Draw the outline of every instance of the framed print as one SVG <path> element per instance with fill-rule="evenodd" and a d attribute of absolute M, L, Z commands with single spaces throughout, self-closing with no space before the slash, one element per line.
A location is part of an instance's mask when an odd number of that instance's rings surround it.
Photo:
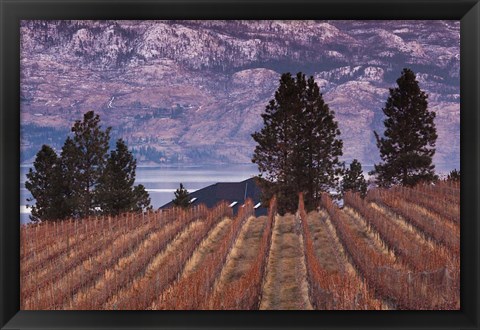
<path fill-rule="evenodd" d="M 357 1 L 223 1 L 23 1 L 1 0 L 2 89 L 1 100 L 1 329 L 44 328 L 398 328 L 425 328 L 478 329 L 478 236 L 479 26 L 480 6 L 477 1 Z"/>

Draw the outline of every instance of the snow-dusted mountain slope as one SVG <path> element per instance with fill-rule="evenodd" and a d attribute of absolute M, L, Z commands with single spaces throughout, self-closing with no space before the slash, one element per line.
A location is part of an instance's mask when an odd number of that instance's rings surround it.
<path fill-rule="evenodd" d="M 368 165 L 379 156 L 373 138 L 373 130 L 382 131 L 382 107 L 402 68 L 409 67 L 415 71 L 421 86 L 429 95 L 429 105 L 437 114 L 436 122 L 438 133 L 436 163 L 457 166 L 459 159 L 460 94 L 459 87 L 459 45 L 460 23 L 453 21 L 21 21 L 21 79 L 22 161 L 30 161 L 43 142 L 59 148 L 71 123 L 88 110 L 97 110 L 106 125 L 114 126 L 114 136 L 123 136 L 134 150 L 140 163 L 212 163 L 249 162 L 255 144 L 249 135 L 262 126 L 261 114 L 277 87 L 281 72 L 301 72 L 314 76 L 331 108 L 335 111 L 342 132 L 345 160 L 357 158 Z"/>

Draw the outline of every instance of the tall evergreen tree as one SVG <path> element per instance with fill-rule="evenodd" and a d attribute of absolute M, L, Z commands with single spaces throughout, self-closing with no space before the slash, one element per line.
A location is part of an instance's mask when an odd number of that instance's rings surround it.
<path fill-rule="evenodd" d="M 60 163 L 63 180 L 63 199 L 62 208 L 64 209 L 64 213 L 71 217 L 79 218 L 81 215 L 80 201 L 82 196 L 82 185 L 76 175 L 77 171 L 77 164 L 81 161 L 78 150 L 72 138 L 68 136 L 65 141 L 61 152 Z"/>
<path fill-rule="evenodd" d="M 99 116 L 95 115 L 92 110 L 84 114 L 83 121 L 76 121 L 71 129 L 73 133 L 73 144 L 76 150 L 76 156 L 71 157 L 74 164 L 71 169 L 75 178 L 75 188 L 78 189 L 75 193 L 75 197 L 79 212 L 80 217 L 88 216 L 93 213 L 95 208 L 95 188 L 102 174 L 106 164 L 108 148 L 109 150 L 110 126 L 105 130 L 101 129 Z"/>
<path fill-rule="evenodd" d="M 252 162 L 256 163 L 259 169 L 264 194 L 267 192 L 272 195 L 277 195 L 279 213 L 283 214 L 287 211 L 295 208 L 296 191 L 292 185 L 291 167 L 294 157 L 292 154 L 293 148 L 291 147 L 294 135 L 293 129 L 295 125 L 292 122 L 300 112 L 300 101 L 295 80 L 289 72 L 281 76 L 280 80 L 280 84 L 275 94 L 274 99 L 270 101 L 262 115 L 264 126 L 260 132 L 255 132 L 252 136 L 257 143 L 253 157 Z"/>
<path fill-rule="evenodd" d="M 342 188 L 342 192 L 344 195 L 346 191 L 358 192 L 364 198 L 367 192 L 367 183 L 364 177 L 362 167 L 360 162 L 356 159 L 354 159 L 347 170 L 345 172 L 343 177 Z"/>
<path fill-rule="evenodd" d="M 184 187 L 182 183 L 180 183 L 180 186 L 174 193 L 175 198 L 172 201 L 175 206 L 184 208 L 188 208 L 190 205 L 190 201 L 189 192 Z"/>
<path fill-rule="evenodd" d="M 385 130 L 382 138 L 374 131 L 382 162 L 374 165 L 374 170 L 370 173 L 376 175 L 376 181 L 378 185 L 386 187 L 398 184 L 406 186 L 413 186 L 420 182 L 429 182 L 437 179 L 432 161 L 435 151 L 435 145 L 437 137 L 435 123 L 434 124 L 435 113 L 428 110 L 427 95 L 420 88 L 414 72 L 405 68 L 397 82 L 398 87 L 389 89 L 390 94 L 382 111 L 386 117 L 384 121 Z"/>
<path fill-rule="evenodd" d="M 270 195 L 277 194 L 279 213 L 294 212 L 297 206 L 297 194 L 302 190 L 305 194 L 305 201 L 307 209 L 311 209 L 315 207 L 322 191 L 326 191 L 337 186 L 337 177 L 341 172 L 341 163 L 338 158 L 342 153 L 342 141 L 338 138 L 340 132 L 334 118 L 334 114 L 325 103 L 317 85 L 312 77 L 306 80 L 304 74 L 298 73 L 296 77 L 292 77 L 290 73 L 284 73 L 280 79 L 280 84 L 275 94 L 274 99 L 270 101 L 262 115 L 264 126 L 259 132 L 255 132 L 252 136 L 257 143 L 252 160 L 258 166 L 260 173 L 260 185 L 264 194 Z"/>
<path fill-rule="evenodd" d="M 105 130 L 101 129 L 99 116 L 90 111 L 85 114 L 83 121 L 76 121 L 72 128 L 73 136 L 67 137 L 62 148 L 60 157 L 49 147 L 44 145 L 37 155 L 34 168 L 29 170 L 27 177 L 26 188 L 32 193 L 32 197 L 29 201 L 37 201 L 32 210 L 32 220 L 53 220 L 71 217 L 79 218 L 87 216 L 99 210 L 105 214 L 115 215 L 121 212 L 151 209 L 149 194 L 143 185 L 134 186 L 136 166 L 136 161 L 123 140 L 118 140 L 115 149 L 108 155 L 110 127 Z"/>
<path fill-rule="evenodd" d="M 140 184 L 133 187 L 133 201 L 134 199 L 133 211 L 141 211 L 150 210 L 152 209 L 151 200 L 149 195 L 145 188 L 146 187 L 141 184 Z"/>
<path fill-rule="evenodd" d="M 343 141 L 339 138 L 341 134 L 334 116 L 335 114 L 324 101 L 318 86 L 312 76 L 307 81 L 305 97 L 305 107 L 303 113 L 303 117 L 298 125 L 302 129 L 300 136 L 301 141 L 299 150 L 304 155 L 298 158 L 306 160 L 305 166 L 296 169 L 296 173 L 305 172 L 304 196 L 305 206 L 308 210 L 314 209 L 317 205 L 322 192 L 327 192 L 338 189 L 339 179 L 343 169 L 343 163 L 338 159 L 342 155 Z"/>
<path fill-rule="evenodd" d="M 99 179 L 95 194 L 97 205 L 101 208 L 102 213 L 116 215 L 123 212 L 132 211 L 139 211 L 149 206 L 149 200 L 147 205 L 139 207 L 137 198 L 144 198 L 141 194 L 142 188 L 148 199 L 148 193 L 142 187 L 134 187 L 136 166 L 136 161 L 125 143 L 122 139 L 118 139 L 116 143 L 116 149 L 111 151 L 110 155 L 102 175 Z M 142 202 L 147 204 L 147 201 Z"/>
<path fill-rule="evenodd" d="M 63 202 L 62 189 L 62 176 L 59 158 L 53 149 L 47 145 L 43 145 L 41 149 L 37 154 L 32 167 L 27 174 L 27 180 L 24 186 L 32 193 L 32 198 L 27 199 L 28 202 L 35 201 L 35 205 L 28 205 L 31 209 L 30 219 L 35 222 L 42 220 L 42 221 L 61 220 L 66 216 L 60 206 Z"/>

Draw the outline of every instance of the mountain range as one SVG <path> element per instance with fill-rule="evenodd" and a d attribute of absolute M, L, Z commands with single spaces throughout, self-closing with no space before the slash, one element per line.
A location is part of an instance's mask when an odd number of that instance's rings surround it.
<path fill-rule="evenodd" d="M 140 164 L 189 165 L 198 164 L 249 163 L 255 146 L 251 134 L 262 127 L 261 115 L 278 86 L 280 75 L 284 72 L 312 74 L 338 121 L 344 143 L 344 160 L 358 159 L 366 165 L 380 160 L 372 131 L 383 132 L 383 107 L 388 96 L 388 89 L 393 87 L 403 68 L 408 67 L 415 71 L 421 88 L 428 94 L 429 108 L 436 112 L 437 150 L 434 160 L 438 167 L 451 169 L 459 166 L 460 138 L 460 21 L 43 21 L 22 20 L 21 28 L 21 161 L 30 164 L 43 143 L 49 144 L 59 151 L 72 123 L 89 110 L 99 113 L 104 126 L 112 126 L 112 138 L 122 137 L 133 150 Z"/>

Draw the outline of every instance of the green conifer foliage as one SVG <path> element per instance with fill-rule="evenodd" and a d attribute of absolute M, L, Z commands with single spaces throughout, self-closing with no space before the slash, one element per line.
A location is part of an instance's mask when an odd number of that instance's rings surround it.
<path fill-rule="evenodd" d="M 136 161 L 125 143 L 122 139 L 118 139 L 116 143 L 116 149 L 111 151 L 102 175 L 99 180 L 95 194 L 97 203 L 100 208 L 102 213 L 107 214 L 116 215 L 123 212 L 134 211 L 140 211 L 144 208 L 138 206 L 138 199 L 144 198 L 140 194 L 143 187 L 134 187 L 136 166 Z"/>
<path fill-rule="evenodd" d="M 435 151 L 435 145 L 437 137 L 435 123 L 434 124 L 435 113 L 428 110 L 427 95 L 420 88 L 414 72 L 405 68 L 397 82 L 398 87 L 390 89 L 390 93 L 383 111 L 386 118 L 383 123 L 386 128 L 382 138 L 374 131 L 382 162 L 376 165 L 371 174 L 376 174 L 376 181 L 379 186 L 388 187 L 399 184 L 406 186 L 413 186 L 420 182 L 429 182 L 437 179 L 432 161 Z"/>
<path fill-rule="evenodd" d="M 85 114 L 83 121 L 76 121 L 72 128 L 73 136 L 67 137 L 62 148 L 60 158 L 50 146 L 44 145 L 37 155 L 33 169 L 29 170 L 25 186 L 33 196 L 29 201 L 36 201 L 32 208 L 32 221 L 40 221 L 60 220 L 71 217 L 76 218 L 86 217 L 92 214 L 101 214 L 116 215 L 122 212 L 131 211 L 135 212 L 151 209 L 149 195 L 143 185 L 134 186 L 136 166 L 136 161 L 123 140 L 119 139 L 116 144 L 116 148 L 108 155 L 110 127 L 105 130 L 101 129 L 99 116 L 90 111 Z"/>
<path fill-rule="evenodd" d="M 184 187 L 182 183 L 180 183 L 180 186 L 174 193 L 175 198 L 172 201 L 175 206 L 184 208 L 188 208 L 190 205 L 190 201 L 189 192 Z"/>
<path fill-rule="evenodd" d="M 31 212 L 30 219 L 35 222 L 42 220 L 61 220 L 64 216 L 62 209 L 58 207 L 62 202 L 62 179 L 60 163 L 57 155 L 53 149 L 47 145 L 43 145 L 41 149 L 37 154 L 32 167 L 27 174 L 27 179 L 25 186 L 30 192 L 34 196 L 26 201 L 30 202 L 36 200 L 35 205 L 31 205 Z"/>
<path fill-rule="evenodd" d="M 461 176 L 460 174 L 460 170 L 455 169 L 451 171 L 450 171 L 447 177 L 447 180 L 450 181 L 460 181 Z"/>
<path fill-rule="evenodd" d="M 257 144 L 253 155 L 252 162 L 257 164 L 260 172 L 260 186 L 264 195 L 263 201 L 273 195 L 277 195 L 279 214 L 296 211 L 298 191 L 304 192 L 306 209 L 310 210 L 317 206 L 321 193 L 338 188 L 338 177 L 342 171 L 342 163 L 338 160 L 342 153 L 343 145 L 337 123 L 334 118 L 334 113 L 324 101 L 317 84 L 311 76 L 307 81 L 301 72 L 294 77 L 289 73 L 283 74 L 280 79 L 280 84 L 273 99 L 269 102 L 262 116 L 264 126 L 259 132 L 255 132 L 252 136 Z"/>
<path fill-rule="evenodd" d="M 367 183 L 364 177 L 362 167 L 360 162 L 356 159 L 354 159 L 347 170 L 345 172 L 343 177 L 342 188 L 342 193 L 349 191 L 360 193 L 363 199 L 366 195 L 367 191 Z"/>
<path fill-rule="evenodd" d="M 76 121 L 72 127 L 73 137 L 73 142 L 76 152 L 71 160 L 74 164 L 71 169 L 75 178 L 75 197 L 78 208 L 78 212 L 80 217 L 88 216 L 94 213 L 95 209 L 98 205 L 95 204 L 95 189 L 98 182 L 103 173 L 107 159 L 107 154 L 109 147 L 109 136 L 111 128 L 109 127 L 105 130 L 101 129 L 99 116 L 95 115 L 92 110 L 84 114 L 83 121 Z"/>

